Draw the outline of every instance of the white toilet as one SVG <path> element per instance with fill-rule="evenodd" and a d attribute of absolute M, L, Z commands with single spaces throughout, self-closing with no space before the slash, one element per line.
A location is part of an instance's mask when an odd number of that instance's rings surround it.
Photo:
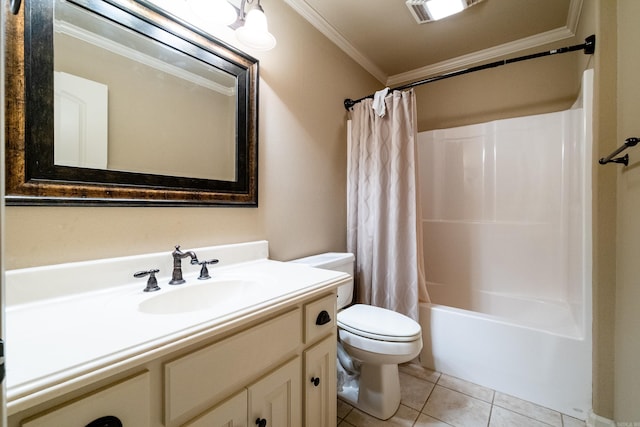
<path fill-rule="evenodd" d="M 358 304 L 345 308 L 352 302 L 354 285 L 352 279 L 349 283 L 338 288 L 337 317 L 338 333 L 339 339 L 347 353 L 353 358 L 360 362 L 360 375 L 356 386 L 344 387 L 338 393 L 340 397 L 359 409 L 377 418 L 385 420 L 394 415 L 400 405 L 400 388 L 398 370 L 398 364 L 410 361 L 418 355 L 422 348 L 421 326 L 409 317 L 393 311 L 373 306 Z M 354 275 L 354 256 L 350 253 L 326 253 L 291 261 L 306 264 L 314 267 L 345 272 Z"/>

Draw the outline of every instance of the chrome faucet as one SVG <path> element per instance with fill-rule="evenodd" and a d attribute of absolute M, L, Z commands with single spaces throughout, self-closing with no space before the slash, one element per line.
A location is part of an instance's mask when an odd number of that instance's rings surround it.
<path fill-rule="evenodd" d="M 188 256 L 192 258 L 190 262 L 193 265 L 198 264 L 199 262 L 196 255 L 193 251 L 182 252 L 179 245 L 175 245 L 175 249 L 172 253 L 173 259 L 173 267 L 172 278 L 169 282 L 170 285 L 176 285 L 181 284 L 185 282 L 182 275 L 181 262 L 182 259 Z"/>

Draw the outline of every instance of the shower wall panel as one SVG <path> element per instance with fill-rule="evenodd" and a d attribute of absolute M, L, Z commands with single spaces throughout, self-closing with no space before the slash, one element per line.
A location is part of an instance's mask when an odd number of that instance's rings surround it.
<path fill-rule="evenodd" d="M 581 282 L 584 197 L 584 132 L 582 107 L 561 112 L 503 120 L 455 128 L 419 133 L 419 162 L 426 270 L 430 295 L 434 302 L 469 310 L 487 312 L 486 298 L 478 293 L 505 295 L 563 305 L 567 310 L 583 301 L 583 288 Z"/>

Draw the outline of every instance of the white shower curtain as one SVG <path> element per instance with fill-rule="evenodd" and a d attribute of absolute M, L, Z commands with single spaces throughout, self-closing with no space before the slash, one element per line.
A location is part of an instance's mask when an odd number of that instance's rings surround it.
<path fill-rule="evenodd" d="M 396 91 L 385 98 L 386 114 L 380 118 L 372 108 L 373 101 L 369 99 L 364 100 L 354 106 L 351 115 L 348 150 L 347 227 L 347 249 L 356 255 L 357 301 L 393 310 L 418 320 L 418 301 L 428 301 L 423 265 L 421 219 L 417 187 L 417 136 L 415 96 L 412 90 L 404 92 Z"/>

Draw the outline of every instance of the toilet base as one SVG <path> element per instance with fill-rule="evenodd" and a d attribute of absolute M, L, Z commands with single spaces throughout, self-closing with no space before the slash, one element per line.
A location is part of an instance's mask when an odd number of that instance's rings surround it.
<path fill-rule="evenodd" d="M 391 364 L 379 365 L 362 363 L 359 381 L 357 389 L 353 387 L 345 387 L 344 390 L 338 393 L 341 398 L 360 410 L 381 420 L 386 420 L 392 417 L 400 406 L 400 389 L 398 369 L 398 364 Z"/>

